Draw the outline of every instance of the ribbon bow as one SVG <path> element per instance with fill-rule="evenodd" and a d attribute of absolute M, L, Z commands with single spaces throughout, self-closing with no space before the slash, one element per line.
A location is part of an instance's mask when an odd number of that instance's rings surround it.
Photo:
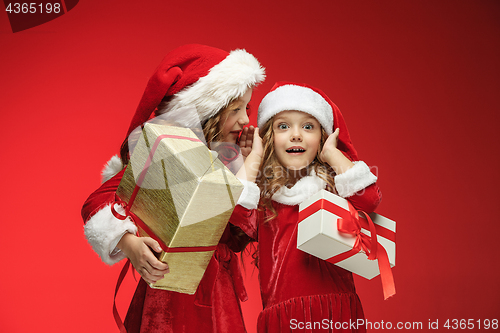
<path fill-rule="evenodd" d="M 377 240 L 377 235 L 375 226 L 369 215 L 365 212 L 356 210 L 348 200 L 349 212 L 349 217 L 337 218 L 337 227 L 340 232 L 356 236 L 356 240 L 352 249 L 328 259 L 326 261 L 335 264 L 344 260 L 358 253 L 362 250 L 367 256 L 369 260 L 373 260 L 378 259 L 378 264 L 381 277 L 384 296 L 384 300 L 395 294 L 395 287 L 392 273 L 388 257 L 385 249 Z M 370 237 L 362 232 L 361 231 L 361 222 L 359 213 L 362 213 L 368 223 L 370 230 Z"/>
<path fill-rule="evenodd" d="M 367 255 L 369 260 L 375 260 L 377 257 L 377 235 L 375 226 L 369 215 L 362 211 L 360 211 L 365 217 L 369 224 L 371 237 L 361 232 L 361 224 L 359 214 L 349 201 L 348 202 L 350 218 L 341 218 L 337 219 L 337 227 L 340 232 L 350 234 L 356 236 L 356 241 L 353 247 L 349 252 L 359 253 L 362 249 Z"/>

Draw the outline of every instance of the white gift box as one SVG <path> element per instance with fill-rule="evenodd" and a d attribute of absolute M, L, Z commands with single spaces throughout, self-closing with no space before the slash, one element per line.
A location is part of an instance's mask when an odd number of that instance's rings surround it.
<path fill-rule="evenodd" d="M 337 227 L 337 219 L 350 216 L 349 207 L 347 200 L 325 190 L 322 190 L 305 201 L 299 206 L 299 218 L 297 248 L 316 257 L 326 260 L 352 249 L 356 241 L 356 236 L 340 232 Z M 395 266 L 395 222 L 375 213 L 368 214 L 375 225 L 378 243 L 385 248 L 391 268 Z M 369 260 L 366 254 L 362 251 L 350 257 L 336 263 L 336 265 L 352 272 L 365 278 L 370 279 L 380 274 L 377 260 Z M 370 236 L 370 230 L 363 214 L 359 214 L 361 222 L 361 232 Z"/>

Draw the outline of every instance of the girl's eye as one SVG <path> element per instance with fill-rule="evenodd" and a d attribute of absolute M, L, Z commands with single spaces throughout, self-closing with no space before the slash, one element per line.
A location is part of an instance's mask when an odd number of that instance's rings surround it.
<path fill-rule="evenodd" d="M 313 129 L 313 125 L 311 124 L 307 124 L 302 127 L 307 130 L 312 130 Z"/>
<path fill-rule="evenodd" d="M 284 130 L 288 128 L 288 125 L 284 123 L 280 123 L 282 124 L 278 124 L 277 128 L 281 130 Z"/>

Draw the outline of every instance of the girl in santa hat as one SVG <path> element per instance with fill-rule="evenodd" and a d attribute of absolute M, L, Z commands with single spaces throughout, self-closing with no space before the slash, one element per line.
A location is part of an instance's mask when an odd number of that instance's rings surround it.
<path fill-rule="evenodd" d="M 342 268 L 297 249 L 297 231 L 299 204 L 321 190 L 326 189 L 349 200 L 353 206 L 366 212 L 371 212 L 379 205 L 381 194 L 376 184 L 376 178 L 364 162 L 359 161 L 342 115 L 336 105 L 320 90 L 303 84 L 280 82 L 263 98 L 258 111 L 258 125 L 261 129 L 263 147 L 254 147 L 247 159 L 262 160 L 261 169 L 247 169 L 246 176 L 249 183 L 256 181 L 256 184 L 247 184 L 250 195 L 240 202 L 229 221 L 244 230 L 249 236 L 258 241 L 257 264 L 259 268 L 261 293 L 264 308 L 258 319 L 258 332 L 290 332 L 335 331 L 335 323 L 340 323 L 343 332 L 351 330 L 349 324 L 365 317 L 354 285 L 352 273 Z M 355 327 L 352 331 L 365 332 L 365 327 Z"/>
<path fill-rule="evenodd" d="M 120 152 L 121 158 L 113 157 L 104 170 L 102 186 L 89 196 L 82 209 L 82 214 L 85 224 L 84 230 L 88 241 L 104 262 L 112 265 L 128 257 L 141 278 L 129 308 L 124 326 L 115 311 L 115 317 L 121 331 L 136 332 L 246 332 L 241 314 L 240 301 L 246 300 L 246 293 L 242 283 L 236 252 L 240 251 L 249 240 L 238 228 L 227 226 L 195 295 L 191 295 L 149 288 L 146 283 L 154 283 L 168 273 L 168 265 L 158 260 L 152 251 L 161 252 L 159 244 L 151 238 L 136 236 L 137 228 L 129 216 L 124 220 L 117 219 L 111 208 L 123 213 L 120 206 L 115 204 L 115 194 L 122 177 L 129 158 L 128 134 L 151 118 L 166 113 L 189 127 L 200 121 L 208 146 L 221 141 L 240 144 L 243 153 L 248 153 L 252 146 L 253 128 L 242 129 L 248 123 L 247 108 L 253 88 L 265 78 L 264 70 L 254 56 L 241 49 L 229 52 L 203 45 L 185 45 L 174 50 L 165 57 L 150 79 L 129 128 Z M 194 117 L 186 115 L 186 108 L 195 108 L 197 112 Z"/>

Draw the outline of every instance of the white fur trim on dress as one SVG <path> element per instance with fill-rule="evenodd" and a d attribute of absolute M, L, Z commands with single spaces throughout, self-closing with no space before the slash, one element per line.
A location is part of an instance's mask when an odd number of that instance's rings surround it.
<path fill-rule="evenodd" d="M 84 230 L 85 236 L 95 252 L 101 257 L 102 261 L 110 265 L 114 264 L 126 257 L 121 251 L 114 249 L 123 235 L 128 232 L 135 234 L 137 232 L 137 228 L 130 218 L 128 216 L 124 221 L 115 218 L 110 209 L 111 203 L 100 210 L 89 219 L 85 225 Z M 115 208 L 118 213 L 123 214 L 125 210 L 120 206 L 115 204 Z"/>
<path fill-rule="evenodd" d="M 301 203 L 307 199 L 321 190 L 326 188 L 326 182 L 322 180 L 322 179 L 315 175 L 313 170 L 311 175 L 301 178 L 292 188 L 288 188 L 285 186 L 283 186 L 273 195 L 272 200 L 282 204 L 293 206 Z"/>
<path fill-rule="evenodd" d="M 334 177 L 335 185 L 338 195 L 344 198 L 350 197 L 359 191 L 376 182 L 377 178 L 370 170 L 366 163 L 361 161 L 355 161 L 353 167 L 349 169 L 345 172 Z"/>
<path fill-rule="evenodd" d="M 228 56 L 218 64 L 212 67 L 207 75 L 201 78 L 190 86 L 183 89 L 172 97 L 170 102 L 165 106 L 160 105 L 159 114 L 168 113 L 182 113 L 184 109 L 195 107 L 198 113 L 199 119 L 195 116 L 188 119 L 183 119 L 188 127 L 198 126 L 202 122 L 216 115 L 219 111 L 228 106 L 230 102 L 244 95 L 248 88 L 256 86 L 265 79 L 265 70 L 260 64 L 254 56 L 244 50 L 239 49 L 230 52 Z"/>
<path fill-rule="evenodd" d="M 245 186 L 238 200 L 237 204 L 249 210 L 257 209 L 260 196 L 260 191 L 258 187 L 255 183 L 242 179 L 238 178 L 238 180 Z"/>
<path fill-rule="evenodd" d="M 311 115 L 317 119 L 328 135 L 332 134 L 333 125 L 333 111 L 331 106 L 321 95 L 309 88 L 295 85 L 288 84 L 279 87 L 267 94 L 262 100 L 258 110 L 258 125 L 261 129 L 268 120 L 280 112 L 290 110 L 302 111 Z"/>
<path fill-rule="evenodd" d="M 115 155 L 111 157 L 111 158 L 106 164 L 103 169 L 101 173 L 101 182 L 103 183 L 109 180 L 110 179 L 123 169 L 123 165 L 121 159 L 117 156 L 119 155 Z"/>

